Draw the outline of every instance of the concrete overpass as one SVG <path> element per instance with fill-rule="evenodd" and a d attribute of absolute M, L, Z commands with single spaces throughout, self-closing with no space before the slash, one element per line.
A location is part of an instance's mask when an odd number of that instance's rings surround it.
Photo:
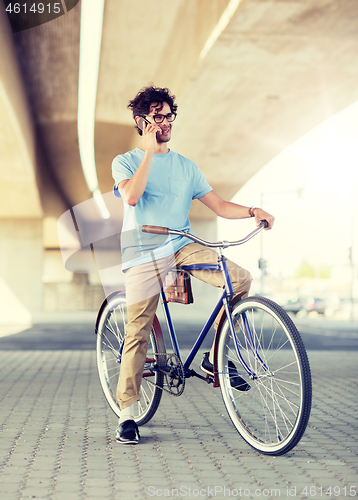
<path fill-rule="evenodd" d="M 356 0 L 167 0 L 105 0 L 95 116 L 95 157 L 99 187 L 102 193 L 110 192 L 113 184 L 110 168 L 113 157 L 134 147 L 139 142 L 126 104 L 140 88 L 151 82 L 160 86 L 168 86 L 177 97 L 179 114 L 175 124 L 171 147 L 197 162 L 208 180 L 221 196 L 230 199 L 250 177 L 282 150 L 312 128 L 358 99 L 358 8 Z M 78 143 L 77 120 L 81 1 L 61 17 L 36 27 L 13 33 L 3 8 L 0 12 L 0 242 L 0 311 L 5 322 L 27 317 L 46 308 L 46 292 L 42 278 L 49 262 L 60 256 L 56 221 L 67 209 L 92 198 L 82 170 Z M 191 217 L 195 229 L 213 235 L 216 226 L 214 216 L 199 202 L 194 202 Z M 119 203 L 116 217 L 121 218 Z"/>

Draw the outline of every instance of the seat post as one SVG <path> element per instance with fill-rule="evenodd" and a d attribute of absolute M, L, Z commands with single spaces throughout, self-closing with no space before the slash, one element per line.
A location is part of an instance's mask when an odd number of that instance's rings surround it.
<path fill-rule="evenodd" d="M 227 264 L 227 259 L 225 255 L 223 253 L 221 248 L 219 248 L 219 253 L 218 262 L 223 276 L 226 292 L 227 290 L 227 295 L 226 299 L 229 303 L 231 299 L 235 294 L 231 280 Z"/>

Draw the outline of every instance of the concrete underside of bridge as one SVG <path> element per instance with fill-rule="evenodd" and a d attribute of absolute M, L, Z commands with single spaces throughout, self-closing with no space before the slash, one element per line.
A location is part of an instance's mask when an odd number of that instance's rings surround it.
<path fill-rule="evenodd" d="M 95 123 L 95 151 L 99 187 L 103 193 L 110 192 L 113 184 L 110 167 L 113 157 L 136 146 L 139 142 L 127 104 L 140 88 L 152 82 L 156 85 L 169 87 L 177 97 L 178 116 L 174 126 L 171 148 L 195 161 L 218 194 L 228 200 L 261 168 L 282 150 L 315 126 L 358 99 L 358 66 L 357 62 L 358 8 L 356 0 L 246 0 L 237 2 L 231 19 L 205 56 L 201 57 L 203 49 L 223 15 L 234 2 L 227 0 L 106 0 L 105 4 Z M 91 198 L 82 170 L 78 146 L 77 116 L 80 26 L 81 3 L 58 19 L 28 30 L 12 33 L 4 11 L 0 11 L 0 176 L 1 188 L 0 211 L 0 235 L 2 242 L 0 274 L 4 287 L 11 292 L 27 311 L 38 311 L 43 307 L 42 273 L 44 253 L 59 249 L 56 227 L 57 219 L 68 209 Z M 190 213 L 195 229 L 203 223 L 212 235 L 216 224 L 214 214 L 196 200 Z M 121 202 L 117 201 L 117 216 L 121 219 Z"/>

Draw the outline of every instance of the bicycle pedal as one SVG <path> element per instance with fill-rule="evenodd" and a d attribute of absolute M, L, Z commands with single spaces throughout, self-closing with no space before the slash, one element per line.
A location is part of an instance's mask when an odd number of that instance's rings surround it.
<path fill-rule="evenodd" d="M 213 375 L 207 374 L 206 373 L 206 378 L 208 383 L 212 383 L 214 388 L 220 387 L 220 385 L 219 381 L 215 381 L 215 379 Z"/>

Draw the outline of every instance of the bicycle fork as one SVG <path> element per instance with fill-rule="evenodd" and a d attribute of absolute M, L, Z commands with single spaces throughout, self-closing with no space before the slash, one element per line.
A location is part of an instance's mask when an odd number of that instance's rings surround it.
<path fill-rule="evenodd" d="M 230 330 L 232 336 L 237 357 L 251 379 L 257 379 L 257 376 L 251 369 L 244 360 L 240 350 L 240 344 L 236 333 L 232 316 L 232 310 L 229 304 L 231 297 L 233 297 L 235 293 L 232 285 L 226 260 L 227 260 L 220 249 L 219 263 L 224 279 L 225 287 L 228 292 L 226 296 L 223 300 L 227 318 L 228 318 Z M 252 333 L 245 313 L 242 313 L 241 317 L 242 319 L 242 323 L 241 327 L 243 332 L 244 337 L 248 339 L 249 344 L 255 358 L 261 365 L 265 372 L 269 371 L 268 367 L 265 364 L 258 353 L 253 334 Z"/>
<path fill-rule="evenodd" d="M 249 346 L 253 354 L 254 358 L 258 361 L 265 372 L 269 372 L 269 368 L 267 366 L 261 358 L 257 350 L 252 332 L 247 319 L 246 313 L 241 313 L 241 328 L 243 332 L 243 335 L 248 341 Z M 236 354 L 240 362 L 252 380 L 258 378 L 254 371 L 249 367 L 243 358 L 240 349 L 240 343 L 235 330 L 233 319 L 231 314 L 228 315 L 230 329 L 234 344 Z"/>

